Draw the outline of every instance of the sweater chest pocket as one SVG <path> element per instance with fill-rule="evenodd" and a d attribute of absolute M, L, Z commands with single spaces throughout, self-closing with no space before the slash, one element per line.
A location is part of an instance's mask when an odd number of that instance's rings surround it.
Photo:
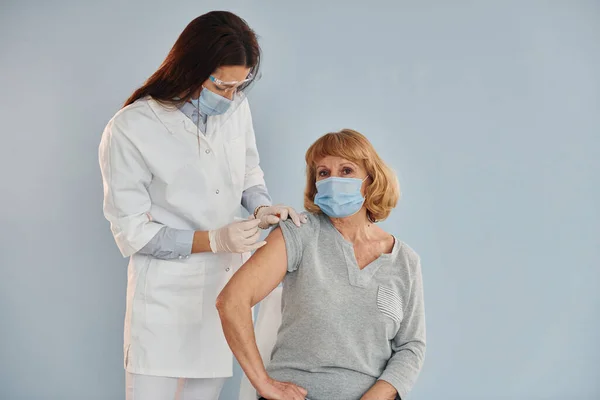
<path fill-rule="evenodd" d="M 403 303 L 399 294 L 392 289 L 384 286 L 379 286 L 377 294 L 377 307 L 379 311 L 385 318 L 387 321 L 392 323 L 394 332 L 396 332 L 399 328 L 403 318 Z"/>

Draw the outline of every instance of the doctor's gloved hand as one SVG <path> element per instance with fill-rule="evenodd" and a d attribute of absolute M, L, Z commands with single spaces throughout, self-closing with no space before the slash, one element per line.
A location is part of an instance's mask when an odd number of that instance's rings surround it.
<path fill-rule="evenodd" d="M 305 215 L 299 214 L 291 207 L 283 205 L 276 205 L 274 206 L 259 206 L 255 211 L 254 215 L 256 219 L 260 220 L 259 228 L 266 229 L 273 225 L 275 225 L 281 221 L 291 218 L 295 225 L 299 227 L 303 223 L 307 223 L 307 218 Z"/>
<path fill-rule="evenodd" d="M 247 220 L 236 221 L 226 226 L 216 230 L 209 231 L 208 235 L 209 239 L 210 247 L 213 253 L 229 252 L 230 253 L 243 253 L 255 250 L 265 245 L 266 241 L 257 242 L 260 237 L 260 231 L 258 226 L 262 221 L 252 218 Z"/>

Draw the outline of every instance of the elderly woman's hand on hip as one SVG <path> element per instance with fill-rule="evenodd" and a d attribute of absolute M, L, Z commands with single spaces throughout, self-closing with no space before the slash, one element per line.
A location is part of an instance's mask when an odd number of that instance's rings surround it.
<path fill-rule="evenodd" d="M 260 220 L 259 228 L 266 229 L 273 225 L 277 224 L 281 221 L 290 218 L 294 223 L 298 227 L 307 221 L 307 217 L 305 215 L 299 214 L 291 207 L 283 205 L 277 205 L 273 206 L 260 206 L 255 210 L 254 215 L 256 219 Z"/>
<path fill-rule="evenodd" d="M 292 383 L 286 382 L 282 382 L 269 378 L 263 387 L 256 389 L 262 397 L 269 400 L 305 400 L 305 396 L 307 395 L 307 390 Z"/>

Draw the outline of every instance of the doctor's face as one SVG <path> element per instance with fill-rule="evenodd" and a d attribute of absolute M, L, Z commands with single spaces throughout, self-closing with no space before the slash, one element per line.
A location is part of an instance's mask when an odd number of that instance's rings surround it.
<path fill-rule="evenodd" d="M 209 78 L 203 83 L 203 87 L 219 95 L 231 100 L 236 92 L 237 88 L 241 82 L 247 79 L 250 72 L 250 69 L 244 66 L 222 66 L 215 71 L 212 75 L 215 79 L 214 81 Z"/>

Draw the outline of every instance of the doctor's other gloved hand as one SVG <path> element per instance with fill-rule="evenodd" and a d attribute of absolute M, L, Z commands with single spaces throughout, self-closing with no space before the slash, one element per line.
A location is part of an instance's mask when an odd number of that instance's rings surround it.
<path fill-rule="evenodd" d="M 306 223 L 307 219 L 306 215 L 298 214 L 293 207 L 282 205 L 277 205 L 273 206 L 259 206 L 255 211 L 254 217 L 260 221 L 259 228 L 266 229 L 273 225 L 277 224 L 281 221 L 291 218 L 295 225 L 299 227 L 302 223 Z"/>
<path fill-rule="evenodd" d="M 219 229 L 213 230 L 208 232 L 210 247 L 213 253 L 220 253 L 224 252 L 233 253 L 243 253 L 253 251 L 265 245 L 265 241 L 258 242 L 260 235 L 260 231 L 258 227 L 261 222 L 259 219 L 254 219 L 251 215 L 250 219 L 244 220 L 236 221 Z"/>

